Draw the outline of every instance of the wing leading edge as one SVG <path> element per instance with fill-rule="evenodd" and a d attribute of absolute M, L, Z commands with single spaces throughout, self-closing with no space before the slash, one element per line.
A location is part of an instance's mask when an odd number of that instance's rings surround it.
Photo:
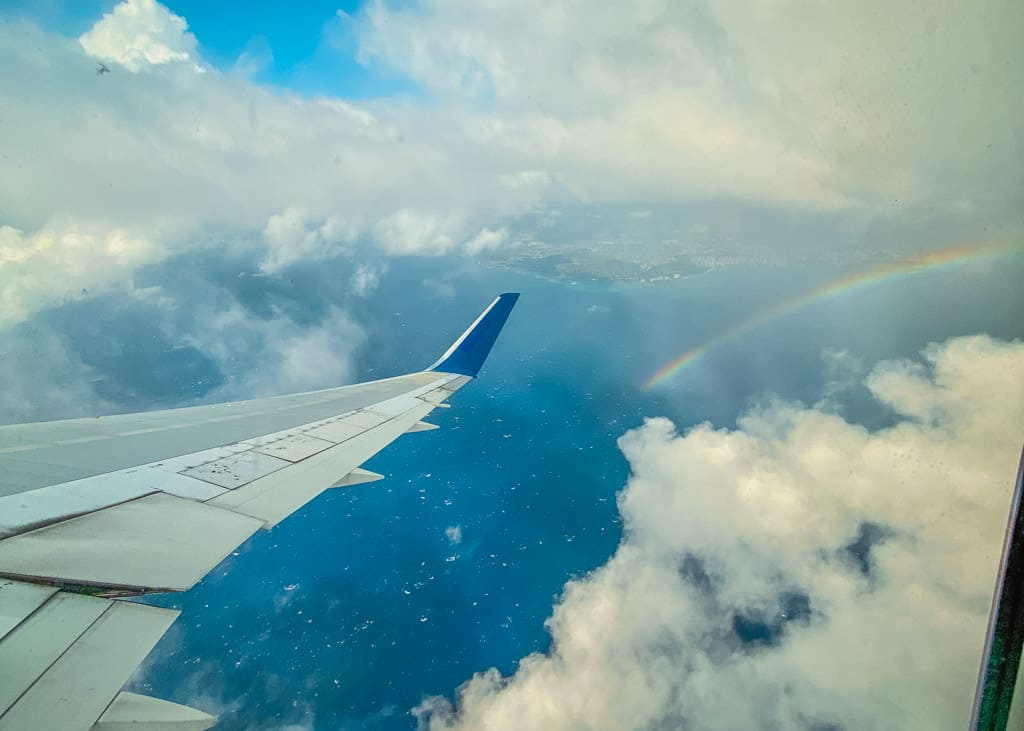
<path fill-rule="evenodd" d="M 256 530 L 272 526 L 327 489 L 382 479 L 360 465 L 403 434 L 436 428 L 421 420 L 477 374 L 516 302 L 517 293 L 498 296 L 436 363 L 424 371 L 367 383 L 290 396 L 140 414 L 0 427 L 0 618 L 0 729 L 82 729 L 208 728 L 216 719 L 195 710 L 119 690 L 177 615 L 165 609 L 120 601 L 117 597 L 190 588 Z"/>

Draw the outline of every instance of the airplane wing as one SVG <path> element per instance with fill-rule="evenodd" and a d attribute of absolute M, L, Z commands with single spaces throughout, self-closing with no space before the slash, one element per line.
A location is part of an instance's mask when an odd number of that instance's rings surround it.
<path fill-rule="evenodd" d="M 437 428 L 421 420 L 477 374 L 519 296 L 511 293 L 498 296 L 438 361 L 425 371 L 366 383 L 294 395 L 161 411 L 0 427 L 0 731 L 113 731 L 117 729 L 206 729 L 217 719 L 195 709 L 120 690 L 127 679 L 173 622 L 179 612 L 123 600 L 142 593 L 188 590 L 258 529 L 272 527 L 325 490 L 383 479 L 359 466 L 402 434 Z"/>

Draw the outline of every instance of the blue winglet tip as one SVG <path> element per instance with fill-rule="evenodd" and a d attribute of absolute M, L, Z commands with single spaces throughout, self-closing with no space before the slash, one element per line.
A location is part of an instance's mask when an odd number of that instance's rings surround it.
<path fill-rule="evenodd" d="M 441 357 L 428 370 L 450 373 L 475 377 L 480 370 L 520 294 L 510 292 L 499 295 Z"/>

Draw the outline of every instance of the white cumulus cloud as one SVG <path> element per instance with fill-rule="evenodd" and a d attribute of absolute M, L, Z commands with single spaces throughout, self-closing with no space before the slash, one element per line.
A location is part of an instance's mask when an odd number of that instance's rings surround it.
<path fill-rule="evenodd" d="M 508 229 L 504 227 L 496 230 L 492 230 L 487 228 L 482 229 L 477 235 L 465 243 L 464 248 L 467 254 L 478 254 L 486 250 L 494 249 L 498 248 L 507 242 L 508 238 Z"/>
<path fill-rule="evenodd" d="M 266 255 L 260 264 L 261 272 L 276 273 L 297 261 L 328 257 L 341 250 L 344 244 L 353 242 L 360 232 L 357 226 L 345 223 L 333 216 L 322 220 L 313 218 L 299 207 L 290 207 L 269 217 L 263 231 L 263 237 L 267 247 Z"/>
<path fill-rule="evenodd" d="M 74 222 L 59 222 L 30 234 L 13 227 L 0 225 L 0 327 L 24 320 L 37 310 L 81 295 L 82 291 L 123 283 L 137 266 L 158 260 L 167 254 L 164 248 L 145 235 L 119 228 L 85 225 Z"/>
<path fill-rule="evenodd" d="M 455 248 L 465 226 L 462 216 L 457 214 L 443 214 L 411 209 L 402 209 L 383 219 L 375 226 L 374 239 L 377 245 L 386 253 L 399 255 L 420 254 L 440 255 L 448 252 Z"/>
<path fill-rule="evenodd" d="M 633 473 L 619 500 L 625 535 L 612 560 L 589 576 L 570 582 L 547 624 L 554 640 L 549 654 L 524 657 L 515 675 L 503 677 L 494 669 L 476 675 L 460 689 L 455 706 L 435 697 L 415 711 L 429 729 L 678 729 L 699 730 L 843 728 L 849 731 L 888 729 L 962 729 L 967 723 L 1024 423 L 1024 345 L 977 336 L 954 339 L 926 349 L 923 362 L 885 362 L 874 368 L 865 382 L 878 400 L 900 417 L 894 425 L 873 432 L 819 408 L 776 402 L 747 413 L 732 431 L 702 424 L 680 435 L 667 419 L 651 419 L 619 440 Z"/>
<path fill-rule="evenodd" d="M 255 318 L 236 303 L 227 308 L 203 306 L 197 314 L 198 329 L 181 337 L 182 343 L 193 347 L 214 361 L 226 382 L 207 398 L 212 401 L 262 397 L 332 387 L 352 382 L 355 372 L 355 356 L 367 337 L 366 332 L 343 310 L 333 307 L 314 325 L 301 326 L 285 314 L 276 311 L 270 318 Z M 259 359 L 258 365 L 237 362 L 237 353 L 254 352 Z"/>
<path fill-rule="evenodd" d="M 104 60 L 114 61 L 135 72 L 147 66 L 178 62 L 190 62 L 195 68 L 197 44 L 196 38 L 188 31 L 186 20 L 153 0 L 125 0 L 116 6 L 79 39 L 84 50 L 91 55 Z"/>

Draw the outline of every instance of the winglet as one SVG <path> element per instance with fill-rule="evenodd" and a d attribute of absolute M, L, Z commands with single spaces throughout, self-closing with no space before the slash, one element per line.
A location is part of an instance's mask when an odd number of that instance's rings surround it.
<path fill-rule="evenodd" d="M 476 377 L 519 296 L 519 293 L 505 293 L 498 296 L 448 350 L 442 355 L 440 359 L 427 369 L 437 371 Z"/>

